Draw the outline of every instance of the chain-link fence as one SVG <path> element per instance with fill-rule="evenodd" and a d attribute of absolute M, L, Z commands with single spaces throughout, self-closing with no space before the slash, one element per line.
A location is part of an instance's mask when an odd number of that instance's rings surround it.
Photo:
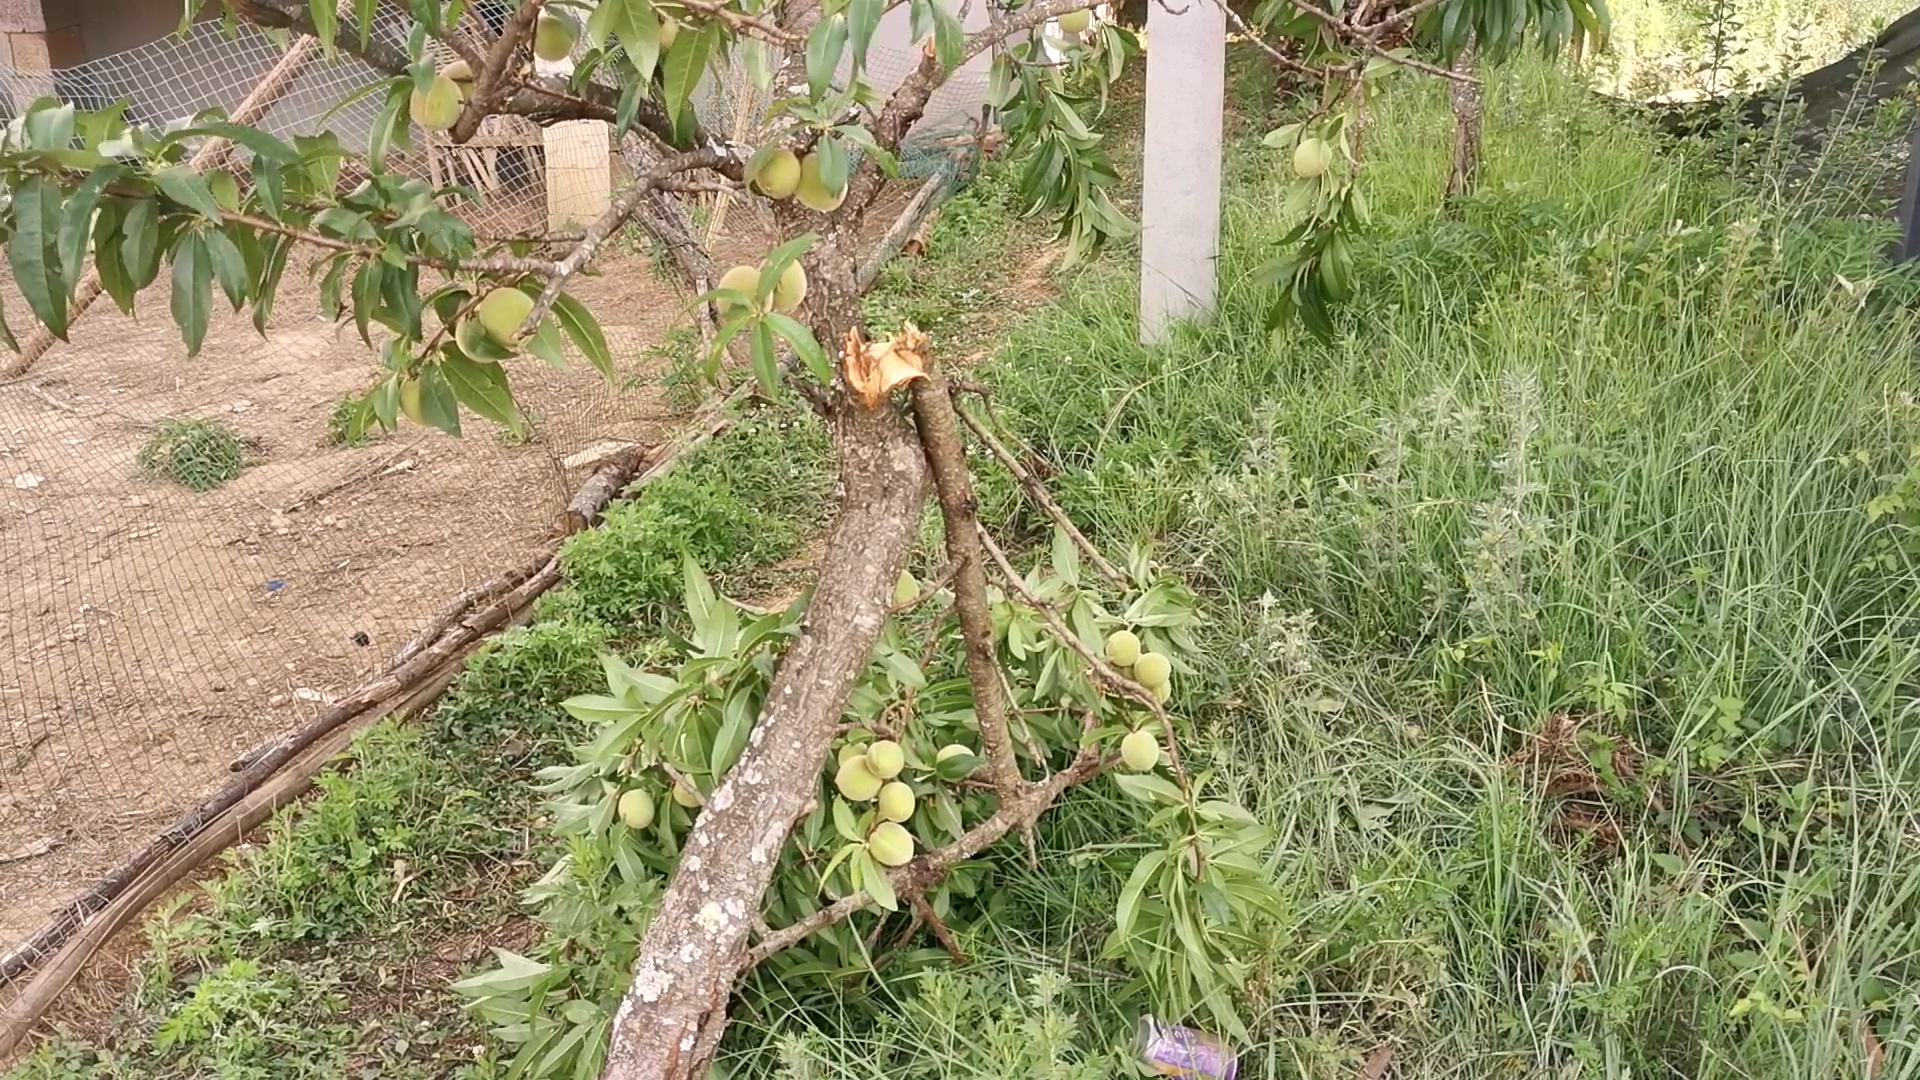
<path fill-rule="evenodd" d="M 378 377 L 371 351 L 354 330 L 321 317 L 316 290 L 292 272 L 263 335 L 247 313 L 215 317 L 199 356 L 189 359 L 170 318 L 164 280 L 141 298 L 137 317 L 100 302 L 74 324 L 70 340 L 0 387 L 0 633 L 0 943 L 0 956 L 225 779 L 253 747 L 305 723 L 375 671 L 451 597 L 537 553 L 579 482 L 612 450 L 663 442 L 672 423 L 663 374 L 691 348 L 673 334 L 687 305 L 644 243 L 620 237 L 572 289 L 599 313 L 619 369 L 612 386 L 582 363 L 564 371 L 523 363 L 513 373 L 531 433 L 518 439 L 476 422 L 461 440 L 413 426 L 362 441 L 346 440 L 342 401 Z M 279 66 L 284 79 L 258 124 L 282 138 L 331 128 L 350 146 L 364 141 L 379 106 L 374 95 L 335 107 L 379 77 L 365 62 L 315 50 L 285 71 L 294 40 L 212 22 L 142 48 L 50 74 L 0 70 L 0 93 L 16 108 L 50 92 L 91 108 L 126 99 L 133 120 L 164 126 L 216 106 L 232 112 Z M 417 145 L 396 167 L 476 185 L 484 201 L 464 211 L 482 235 L 544 233 L 556 174 L 540 130 L 503 119 L 478 148 Z M 922 176 L 955 168 L 943 143 L 981 108 L 985 72 L 970 69 L 941 95 L 904 170 Z M 704 87 L 699 110 L 711 128 L 750 139 L 765 121 L 765 101 L 740 71 L 729 71 Z M 748 260 L 772 245 L 760 211 L 695 207 L 718 258 Z M 877 82 L 896 83 L 918 58 L 910 42 L 876 43 L 872 66 Z M 386 8 L 375 34 L 403 48 L 405 18 Z M 28 310 L 9 280 L 1 291 L 9 312 Z M 619 171 L 619 160 L 586 156 L 582 168 Z"/>

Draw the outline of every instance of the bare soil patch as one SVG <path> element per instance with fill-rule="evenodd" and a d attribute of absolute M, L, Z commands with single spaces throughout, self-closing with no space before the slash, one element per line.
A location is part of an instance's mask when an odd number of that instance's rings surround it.
<path fill-rule="evenodd" d="M 557 371 L 529 358 L 512 364 L 517 394 L 533 422 L 533 439 L 514 443 L 480 420 L 460 440 L 412 425 L 358 448 L 330 445 L 326 427 L 336 402 L 377 377 L 376 359 L 351 326 L 333 327 L 318 317 L 315 296 L 289 289 L 264 339 L 243 316 L 217 317 L 199 356 L 189 360 L 168 315 L 164 288 L 143 296 L 137 320 L 101 304 L 76 325 L 72 344 L 51 352 L 25 378 L 0 386 L 0 631 L 0 951 L 31 933 L 47 915 L 220 782 L 231 762 L 264 740 L 300 724 L 385 661 L 450 596 L 528 558 L 551 539 L 550 526 L 592 464 L 566 465 L 569 456 L 610 441 L 657 444 L 670 423 L 649 349 L 663 340 L 685 304 L 641 256 L 613 254 L 573 290 L 600 315 L 620 371 L 612 388 L 584 362 Z M 180 417 L 218 418 L 246 440 L 256 461 L 235 480 L 203 494 L 142 474 L 135 456 L 160 421 Z"/>

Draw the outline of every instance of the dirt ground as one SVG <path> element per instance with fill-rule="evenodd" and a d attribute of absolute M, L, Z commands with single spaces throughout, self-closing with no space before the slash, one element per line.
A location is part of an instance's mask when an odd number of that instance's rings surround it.
<path fill-rule="evenodd" d="M 511 365 L 517 394 L 536 434 L 514 446 L 491 423 L 471 418 L 460 440 L 411 425 L 362 447 L 329 446 L 325 433 L 334 404 L 375 376 L 375 361 L 350 324 L 336 329 L 318 317 L 312 295 L 288 291 L 264 340 L 243 316 L 217 317 L 199 357 L 189 359 L 167 314 L 165 289 L 143 295 L 138 319 L 123 317 L 104 300 L 24 378 L 0 386 L 0 629 L 0 952 L 27 937 L 48 915 L 222 781 L 235 757 L 302 722 L 384 663 L 433 611 L 460 590 L 523 562 L 550 540 L 549 526 L 592 465 L 566 466 L 565 458 L 609 441 L 659 443 L 669 422 L 650 348 L 661 341 L 685 303 L 638 255 L 611 256 L 573 290 L 599 314 L 620 370 L 612 388 L 584 362 L 560 372 L 529 358 Z M 250 443 L 255 462 L 235 480 L 204 494 L 142 475 L 134 459 L 156 424 L 170 417 L 219 417 Z M 17 328 L 25 307 L 7 297 Z"/>

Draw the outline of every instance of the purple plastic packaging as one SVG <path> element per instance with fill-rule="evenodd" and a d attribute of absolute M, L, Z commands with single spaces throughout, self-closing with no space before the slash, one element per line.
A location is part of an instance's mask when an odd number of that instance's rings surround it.
<path fill-rule="evenodd" d="M 1215 1037 L 1188 1027 L 1161 1024 L 1151 1014 L 1141 1016 L 1138 1026 L 1139 1059 L 1151 1070 L 1160 1075 L 1198 1080 L 1235 1080 L 1237 1073 L 1237 1057 L 1225 1042 Z"/>

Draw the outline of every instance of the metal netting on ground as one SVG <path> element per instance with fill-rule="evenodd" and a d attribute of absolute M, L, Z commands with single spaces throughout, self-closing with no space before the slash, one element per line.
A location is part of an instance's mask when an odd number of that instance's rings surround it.
<path fill-rule="evenodd" d="M 0 636 L 0 956 L 221 783 L 251 750 L 304 724 L 374 672 L 450 598 L 543 550 L 570 495 L 611 450 L 665 442 L 673 425 L 663 373 L 685 350 L 687 297 L 665 279 L 647 246 L 619 238 L 572 288 L 601 318 L 619 370 L 611 385 L 582 362 L 564 370 L 519 363 L 514 379 L 532 434 L 520 440 L 476 420 L 461 440 L 413 426 L 352 445 L 341 440 L 339 403 L 378 377 L 373 352 L 354 330 L 321 317 L 316 291 L 291 271 L 263 336 L 247 314 L 216 314 L 199 356 L 190 359 L 169 317 L 164 273 L 130 317 L 103 301 L 74 322 L 70 340 L 0 387 Z M 94 108 L 125 98 L 134 120 L 164 126 L 213 107 L 234 111 L 297 42 L 211 21 L 142 48 L 48 75 L 0 69 L 0 93 L 16 108 L 48 92 Z M 480 234 L 543 234 L 556 178 L 541 131 L 502 121 L 499 142 L 475 149 L 419 146 L 397 166 L 477 185 L 486 201 L 467 212 Z M 379 77 L 361 60 L 311 51 L 258 123 L 280 137 L 331 129 L 349 146 L 364 141 L 378 106 L 372 97 L 330 109 Z M 977 115 L 986 87 L 983 72 L 963 72 L 930 112 L 905 160 L 909 175 L 959 174 L 942 142 Z M 712 128 L 752 138 L 765 122 L 765 98 L 734 70 L 703 88 L 699 112 Z M 772 244 L 762 213 L 737 208 L 710 246 L 722 261 L 754 259 Z M 896 82 L 915 62 L 911 43 L 877 41 L 873 67 Z M 375 30 L 388 43 L 404 43 L 406 20 L 389 9 Z M 10 313 L 28 310 L 8 278 L 0 295 Z M 582 167 L 621 172 L 618 153 Z"/>

